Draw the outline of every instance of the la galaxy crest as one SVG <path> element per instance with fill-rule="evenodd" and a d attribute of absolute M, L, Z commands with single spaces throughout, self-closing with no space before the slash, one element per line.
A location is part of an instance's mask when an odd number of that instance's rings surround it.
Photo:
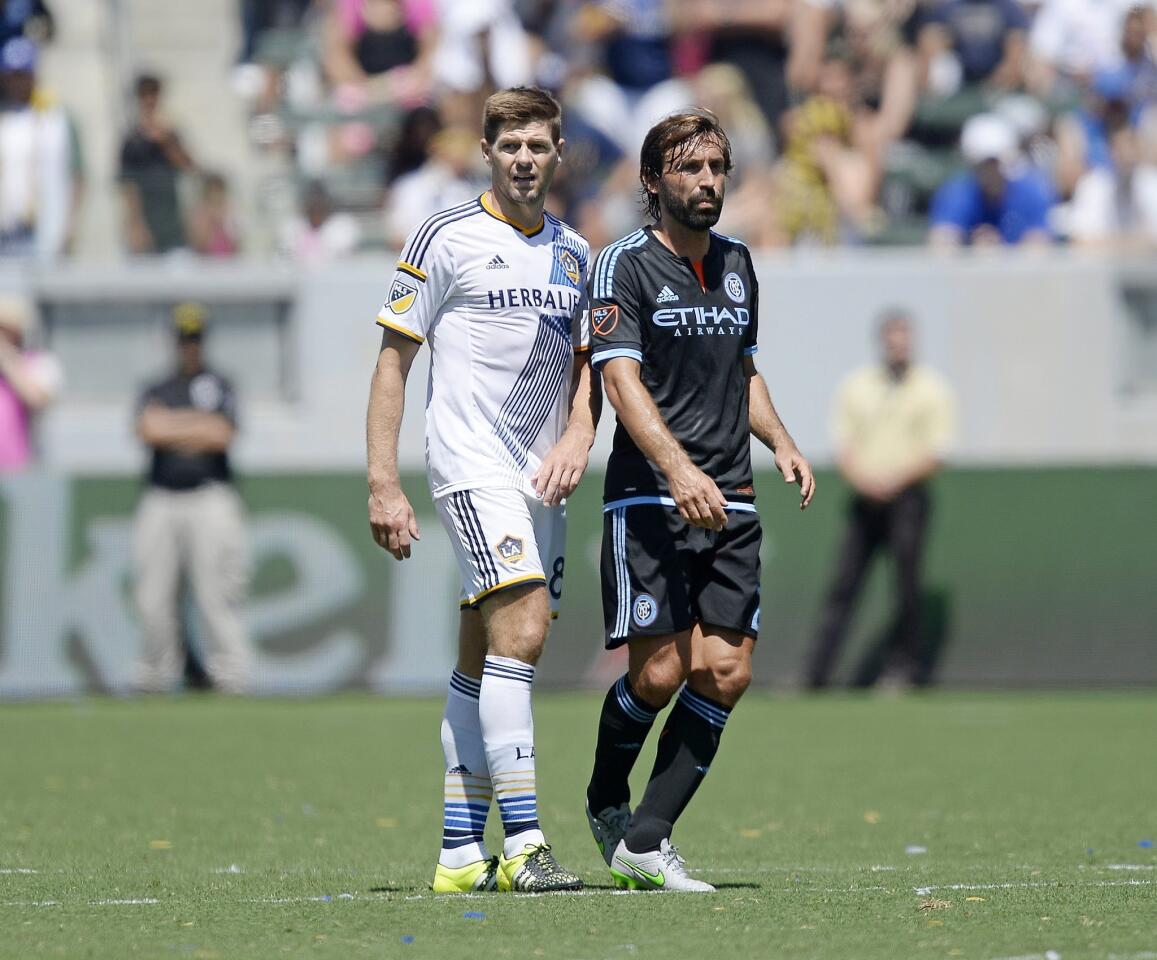
<path fill-rule="evenodd" d="M 416 298 L 418 291 L 416 287 L 404 278 L 398 277 L 393 282 L 387 302 L 390 311 L 396 315 L 404 314 L 410 310 Z"/>
<path fill-rule="evenodd" d="M 556 242 L 554 246 L 554 260 L 549 283 L 566 285 L 576 289 L 581 289 L 582 277 L 582 268 L 578 256 L 569 249 Z"/>
<path fill-rule="evenodd" d="M 496 550 L 504 562 L 508 564 L 520 561 L 524 555 L 524 545 L 522 540 L 508 534 L 494 546 Z"/>

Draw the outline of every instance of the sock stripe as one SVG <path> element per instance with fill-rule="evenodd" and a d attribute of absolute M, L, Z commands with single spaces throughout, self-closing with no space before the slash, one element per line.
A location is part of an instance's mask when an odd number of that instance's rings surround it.
<path fill-rule="evenodd" d="M 488 657 L 485 662 L 484 669 L 484 676 L 488 676 L 522 682 L 529 685 L 533 682 L 535 670 L 532 666 L 517 667 L 505 662 L 496 662 Z"/>
<path fill-rule="evenodd" d="M 452 671 L 450 682 L 450 690 L 475 701 L 479 698 L 481 686 L 481 680 L 469 677 L 456 669 Z"/>
<path fill-rule="evenodd" d="M 481 837 L 473 833 L 459 833 L 455 831 L 444 831 L 442 846 L 443 850 L 449 850 L 472 845 L 481 842 Z"/>
<path fill-rule="evenodd" d="M 652 723 L 657 715 L 658 711 L 653 710 L 636 696 L 630 688 L 626 675 L 623 675 L 615 685 L 614 690 L 618 705 L 629 718 L 639 723 Z"/>
<path fill-rule="evenodd" d="M 725 725 L 730 713 L 728 709 L 694 692 L 685 686 L 679 695 L 679 701 L 689 709 L 712 726 L 722 730 Z"/>

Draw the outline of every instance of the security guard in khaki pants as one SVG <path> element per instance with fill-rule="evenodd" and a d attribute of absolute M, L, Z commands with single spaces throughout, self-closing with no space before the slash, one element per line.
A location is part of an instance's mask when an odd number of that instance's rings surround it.
<path fill-rule="evenodd" d="M 180 586 L 183 573 L 188 577 L 205 631 L 207 672 L 216 690 L 239 694 L 252 688 L 253 658 L 240 609 L 247 585 L 248 561 L 242 503 L 233 485 L 227 452 L 236 432 L 235 398 L 230 382 L 204 365 L 205 310 L 200 304 L 184 303 L 173 309 L 177 367 L 169 377 L 146 388 L 137 404 L 136 433 L 152 453 L 135 520 L 133 555 L 136 603 L 145 640 L 137 686 L 147 692 L 172 690 L 182 677 L 184 658 L 180 634 Z"/>

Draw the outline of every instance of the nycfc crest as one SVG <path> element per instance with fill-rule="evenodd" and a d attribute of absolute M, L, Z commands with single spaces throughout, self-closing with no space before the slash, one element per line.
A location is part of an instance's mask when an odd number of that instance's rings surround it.
<path fill-rule="evenodd" d="M 744 285 L 741 279 L 737 273 L 731 272 L 725 277 L 724 284 L 724 288 L 727 294 L 734 302 L 739 303 L 744 302 L 746 293 Z"/>
<path fill-rule="evenodd" d="M 647 594 L 640 594 L 635 597 L 632 608 L 632 614 L 635 624 L 641 627 L 647 627 L 654 623 L 658 615 L 658 606 L 655 598 Z"/>

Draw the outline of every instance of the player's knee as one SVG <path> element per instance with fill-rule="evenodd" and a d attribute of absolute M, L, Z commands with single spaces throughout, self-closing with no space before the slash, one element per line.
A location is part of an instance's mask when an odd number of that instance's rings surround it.
<path fill-rule="evenodd" d="M 714 690 L 717 700 L 727 706 L 733 706 L 742 696 L 750 684 L 752 675 L 750 659 L 739 657 L 721 660 L 711 664 L 702 671 L 706 676 L 694 678 L 699 681 L 697 688 L 706 687 Z"/>
<path fill-rule="evenodd" d="M 544 647 L 545 631 L 528 625 L 521 629 L 510 631 L 491 639 L 488 652 L 493 655 L 515 659 L 534 666 L 540 657 Z"/>
<path fill-rule="evenodd" d="M 631 679 L 632 687 L 637 695 L 653 708 L 663 708 L 678 691 L 688 676 L 683 663 L 678 657 L 664 657 L 648 661 Z"/>

